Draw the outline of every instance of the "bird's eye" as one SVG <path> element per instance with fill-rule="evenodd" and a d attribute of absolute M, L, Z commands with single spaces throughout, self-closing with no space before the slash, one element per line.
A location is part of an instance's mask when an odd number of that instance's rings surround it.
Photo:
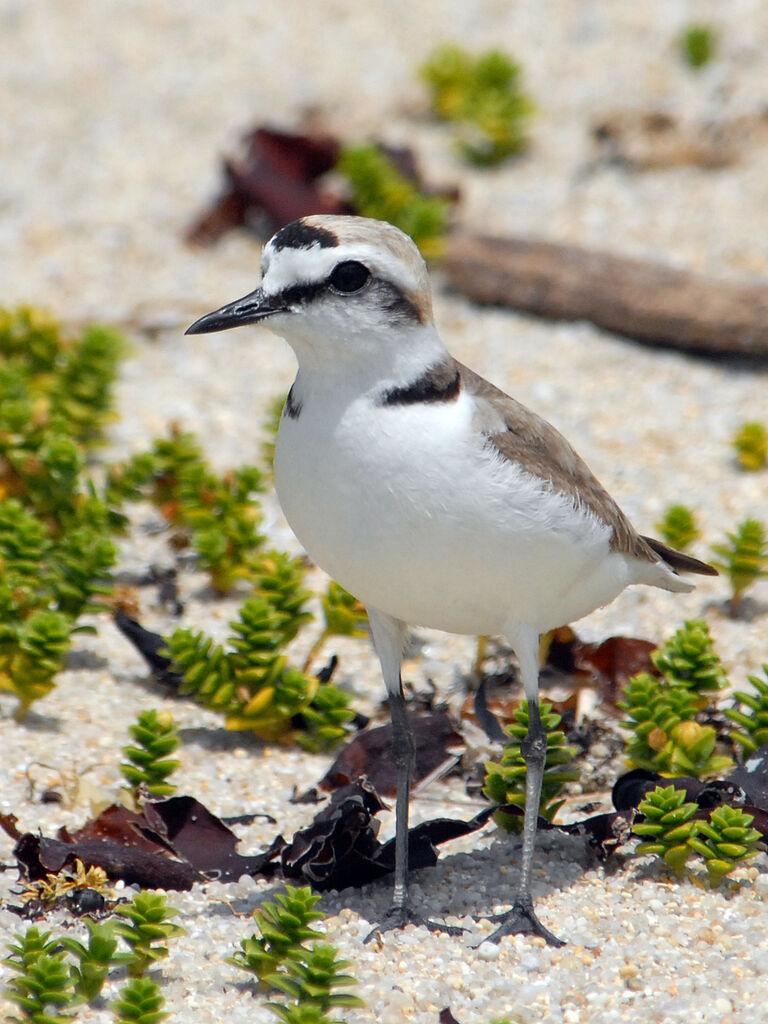
<path fill-rule="evenodd" d="M 329 277 L 329 284 L 335 290 L 342 293 L 352 293 L 360 291 L 370 278 L 370 272 L 362 263 L 355 261 L 343 261 L 336 266 Z"/>

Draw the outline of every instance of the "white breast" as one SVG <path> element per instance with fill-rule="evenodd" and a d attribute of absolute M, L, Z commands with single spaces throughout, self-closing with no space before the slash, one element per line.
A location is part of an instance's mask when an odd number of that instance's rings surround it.
<path fill-rule="evenodd" d="M 626 559 L 609 551 L 611 529 L 544 482 L 501 458 L 471 427 L 472 399 L 463 393 L 453 402 L 380 407 L 361 396 L 346 402 L 304 392 L 300 417 L 282 419 L 275 457 L 275 483 L 285 516 L 314 561 L 364 602 L 409 623 L 460 633 L 503 633 L 511 623 L 525 623 L 543 630 L 574 620 L 613 598 L 630 582 Z"/>

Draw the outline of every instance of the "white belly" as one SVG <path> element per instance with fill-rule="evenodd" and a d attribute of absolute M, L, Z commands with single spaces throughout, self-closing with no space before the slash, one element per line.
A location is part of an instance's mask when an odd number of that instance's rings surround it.
<path fill-rule="evenodd" d="M 470 427 L 471 405 L 463 394 L 455 403 L 373 408 L 360 398 L 342 409 L 329 403 L 304 401 L 299 419 L 283 418 L 276 450 L 274 482 L 288 522 L 314 561 L 366 604 L 412 624 L 459 633 L 505 633 L 511 624 L 529 624 L 541 631 L 572 621 L 614 598 L 630 582 L 625 558 L 609 553 L 610 529 L 532 476 L 497 456 Z"/>

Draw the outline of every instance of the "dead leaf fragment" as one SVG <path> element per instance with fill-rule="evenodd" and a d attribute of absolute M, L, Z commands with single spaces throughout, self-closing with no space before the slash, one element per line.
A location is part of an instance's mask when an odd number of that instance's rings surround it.
<path fill-rule="evenodd" d="M 232 228 L 246 225 L 258 216 L 263 220 L 263 234 L 270 235 L 279 227 L 309 214 L 327 214 L 351 212 L 343 201 L 318 184 L 318 180 L 335 166 L 340 148 L 338 140 L 326 135 L 291 132 L 258 126 L 244 138 L 241 155 L 223 160 L 225 180 L 223 190 L 210 208 L 201 215 L 187 232 L 187 241 L 200 245 L 211 245 Z"/>
<path fill-rule="evenodd" d="M 319 784 L 319 788 L 328 791 L 347 785 L 364 775 L 371 786 L 383 796 L 394 796 L 396 792 L 396 771 L 391 752 L 392 742 L 392 724 L 388 723 L 362 732 L 344 746 Z M 416 746 L 415 768 L 412 781 L 415 785 L 438 770 L 447 762 L 456 761 L 451 749 L 463 746 L 463 740 L 446 711 L 423 715 L 409 715 Z"/>

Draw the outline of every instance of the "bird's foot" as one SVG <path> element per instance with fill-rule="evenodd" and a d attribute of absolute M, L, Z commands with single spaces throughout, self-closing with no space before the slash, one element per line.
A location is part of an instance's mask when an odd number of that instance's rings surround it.
<path fill-rule="evenodd" d="M 494 915 L 487 919 L 499 923 L 499 927 L 490 935 L 483 939 L 478 946 L 485 942 L 499 943 L 504 936 L 518 934 L 539 936 L 545 940 L 547 944 L 556 948 L 564 946 L 565 942 L 557 937 L 542 924 L 536 914 L 530 901 L 516 901 L 511 909 L 502 914 Z"/>
<path fill-rule="evenodd" d="M 402 929 L 408 925 L 423 926 L 432 932 L 453 935 L 459 935 L 464 933 L 465 929 L 458 926 L 454 926 L 424 918 L 407 906 L 393 905 L 388 911 L 383 922 L 375 925 L 364 939 L 364 943 L 368 943 L 376 936 L 380 936 L 385 932 Z"/>

